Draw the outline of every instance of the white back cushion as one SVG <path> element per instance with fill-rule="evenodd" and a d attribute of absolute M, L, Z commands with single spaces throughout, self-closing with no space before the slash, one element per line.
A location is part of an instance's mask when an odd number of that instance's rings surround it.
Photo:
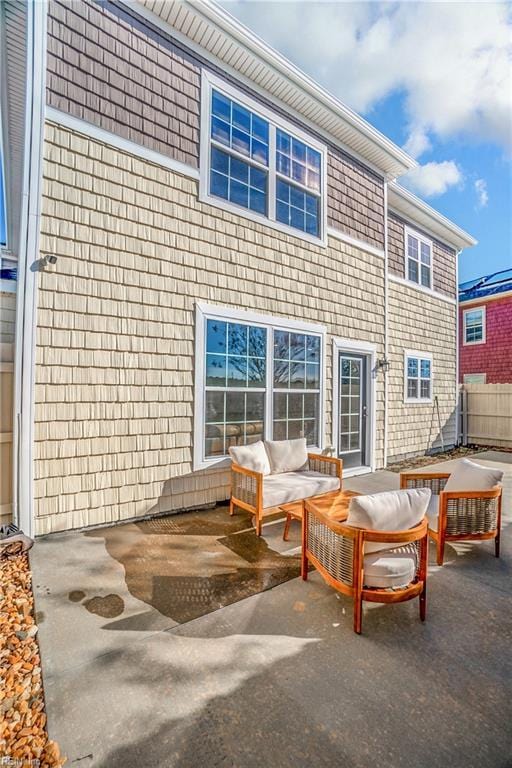
<path fill-rule="evenodd" d="M 503 476 L 503 472 L 499 470 L 485 467 L 467 459 L 463 459 L 456 464 L 444 488 L 445 491 L 468 491 L 489 490 L 502 481 Z"/>
<path fill-rule="evenodd" d="M 398 531 L 406 530 L 419 524 L 426 512 L 431 494 L 430 488 L 413 489 L 383 492 L 364 496 L 358 496 L 351 499 L 346 524 L 365 529 L 387 531 L 391 530 Z"/>
<path fill-rule="evenodd" d="M 305 437 L 297 439 L 276 441 L 266 441 L 265 446 L 269 457 L 271 472 L 273 474 L 289 472 L 302 469 L 307 466 L 308 459 L 307 452 L 307 445 Z"/>
<path fill-rule="evenodd" d="M 271 471 L 269 460 L 264 444 L 261 440 L 252 444 L 241 446 L 233 446 L 229 447 L 229 453 L 232 459 L 238 464 L 244 468 L 258 472 L 264 475 L 269 475 Z"/>

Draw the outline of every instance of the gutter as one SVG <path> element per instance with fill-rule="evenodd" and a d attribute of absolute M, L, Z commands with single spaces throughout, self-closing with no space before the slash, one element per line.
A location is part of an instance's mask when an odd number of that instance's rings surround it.
<path fill-rule="evenodd" d="M 25 127 L 23 181 L 21 203 L 16 320 L 14 384 L 13 457 L 13 516 L 16 523 L 31 538 L 34 532 L 34 478 L 33 465 L 35 396 L 34 396 L 37 293 L 38 274 L 36 264 L 39 253 L 39 244 L 42 186 L 42 154 L 44 131 L 46 68 L 46 34 L 47 2 L 32 2 L 26 4 L 27 22 L 27 79 L 25 109 Z"/>

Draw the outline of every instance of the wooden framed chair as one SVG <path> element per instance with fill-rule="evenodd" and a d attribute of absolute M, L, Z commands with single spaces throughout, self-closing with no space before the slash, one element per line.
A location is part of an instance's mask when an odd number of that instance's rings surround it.
<path fill-rule="evenodd" d="M 444 490 L 452 473 L 415 473 L 400 473 L 400 485 L 401 489 L 428 488 L 432 491 L 431 501 L 427 512 L 428 522 L 428 534 L 436 542 L 436 559 L 439 566 L 443 565 L 445 545 L 446 541 L 459 541 L 472 540 L 481 541 L 495 539 L 495 556 L 499 558 L 500 550 L 501 512 L 502 502 L 502 488 L 499 483 L 485 490 Z M 496 473 L 497 477 L 503 473 Z"/>
<path fill-rule="evenodd" d="M 329 585 L 338 591 L 352 598 L 354 605 L 353 628 L 360 635 L 362 628 L 362 602 L 395 603 L 409 600 L 418 597 L 420 617 L 423 622 L 426 616 L 427 560 L 427 518 L 423 517 L 420 523 L 410 529 L 393 531 L 371 530 L 334 521 L 305 501 L 304 506 L 302 537 L 302 555 L 301 572 L 303 580 L 307 580 L 309 562 L 315 567 Z M 374 551 L 380 546 L 385 547 L 393 544 L 393 549 Z M 387 572 L 392 574 L 388 584 L 396 583 L 386 587 Z M 364 551 L 368 544 L 372 550 L 371 554 Z"/>

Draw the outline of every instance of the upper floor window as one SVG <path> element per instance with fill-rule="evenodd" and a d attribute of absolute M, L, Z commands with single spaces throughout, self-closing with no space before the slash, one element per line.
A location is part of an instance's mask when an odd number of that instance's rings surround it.
<path fill-rule="evenodd" d="M 486 318 L 485 313 L 485 307 L 482 307 L 474 309 L 468 309 L 463 312 L 463 337 L 465 345 L 485 343 L 485 322 Z"/>
<path fill-rule="evenodd" d="M 321 432 L 323 330 L 291 321 L 281 320 L 220 307 L 202 307 L 198 309 L 197 338 L 195 464 L 197 468 L 227 457 L 229 446 L 242 445 L 261 440 L 306 437 L 308 445 L 320 448 Z"/>
<path fill-rule="evenodd" d="M 203 76 L 203 102 L 201 156 L 201 199 L 277 228 L 316 242 L 324 242 L 326 233 L 325 166 L 326 151 L 324 147 L 228 84 L 205 72 Z"/>
<path fill-rule="evenodd" d="M 406 275 L 408 280 L 428 288 L 432 288 L 432 242 L 416 232 L 406 228 L 405 232 L 406 254 Z"/>
<path fill-rule="evenodd" d="M 411 352 L 405 352 L 405 402 L 430 402 L 432 398 L 432 358 L 430 354 Z"/>

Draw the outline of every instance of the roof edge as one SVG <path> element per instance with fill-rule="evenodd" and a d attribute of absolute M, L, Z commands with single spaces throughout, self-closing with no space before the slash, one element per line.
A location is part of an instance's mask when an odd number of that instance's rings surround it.
<path fill-rule="evenodd" d="M 478 241 L 472 236 L 438 211 L 433 208 L 397 182 L 390 182 L 388 186 L 388 206 L 406 217 L 412 217 L 414 222 L 424 226 L 444 241 L 460 250 L 464 248 L 475 246 Z"/>

